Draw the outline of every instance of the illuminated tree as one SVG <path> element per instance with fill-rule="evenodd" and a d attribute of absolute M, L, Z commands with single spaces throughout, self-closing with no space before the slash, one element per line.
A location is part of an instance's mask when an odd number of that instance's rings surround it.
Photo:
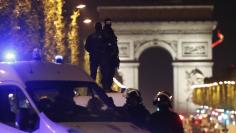
<path fill-rule="evenodd" d="M 66 20 L 64 19 L 63 8 L 65 1 L 63 0 L 15 0 L 0 0 L 0 21 L 1 19 L 0 28 L 0 47 L 2 52 L 6 47 L 10 47 L 17 50 L 21 55 L 23 60 L 27 60 L 31 58 L 31 51 L 36 47 L 41 48 L 43 51 L 44 59 L 50 61 L 54 60 L 55 55 L 60 54 L 66 59 L 67 63 L 75 64 L 79 64 L 79 56 L 78 58 L 79 50 L 79 41 L 77 19 L 79 15 L 79 11 L 74 12 L 66 15 L 72 19 Z M 66 27 L 66 23 L 68 24 Z"/>
<path fill-rule="evenodd" d="M 79 64 L 79 61 L 78 56 L 79 52 L 78 37 L 79 39 L 78 28 L 79 28 L 77 24 L 77 18 L 78 18 L 80 14 L 79 10 L 75 11 L 74 11 L 70 18 L 71 18 L 71 22 L 69 26 L 68 38 L 68 42 L 70 51 L 70 63 L 73 64 Z"/>
<path fill-rule="evenodd" d="M 53 61 L 54 57 L 58 54 L 64 56 L 65 56 L 65 49 L 64 40 L 65 36 L 64 31 L 64 25 L 62 13 L 63 1 L 61 0 L 44 0 L 42 1 L 44 12 L 44 19 L 45 33 L 44 37 L 45 37 L 44 47 L 43 51 L 44 51 L 45 58 L 49 61 Z"/>
<path fill-rule="evenodd" d="M 13 13 L 11 13 L 14 8 L 14 4 L 10 3 L 9 4 L 9 0 L 0 0 L 0 22 L 1 20 L 0 27 L 0 46 L 1 50 L 3 49 L 4 45 L 6 45 L 7 42 L 9 42 L 10 38 L 9 39 L 11 28 L 11 24 L 10 26 L 11 20 L 11 14 Z"/>
<path fill-rule="evenodd" d="M 20 53 L 20 54 L 18 58 L 21 59 L 25 59 L 30 58 L 32 49 L 40 45 L 40 32 L 39 32 L 41 27 L 39 21 L 36 8 L 31 7 L 33 4 L 31 0 L 11 0 L 5 1 L 5 0 L 0 2 L 1 4 L 1 17 L 0 15 L 1 21 L 0 28 L 1 40 L 0 45 L 1 43 L 1 47 L 9 47 L 12 49 L 17 49 L 18 53 Z"/>

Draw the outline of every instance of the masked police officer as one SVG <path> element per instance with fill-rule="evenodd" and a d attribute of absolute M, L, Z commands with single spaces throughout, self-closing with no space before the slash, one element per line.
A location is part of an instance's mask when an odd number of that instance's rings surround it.
<path fill-rule="evenodd" d="M 105 91 L 110 92 L 112 91 L 111 86 L 112 88 L 113 78 L 114 76 L 116 71 L 119 66 L 120 61 L 119 58 L 119 52 L 117 44 L 117 38 L 111 26 L 112 26 L 112 22 L 110 18 L 108 18 L 104 20 L 104 25 L 102 33 L 103 34 L 104 42 L 106 46 L 104 57 L 102 59 L 101 63 L 102 85 L 105 90 Z"/>
<path fill-rule="evenodd" d="M 132 122 L 136 125 L 142 128 L 146 128 L 147 124 L 147 121 L 150 115 L 149 111 L 147 110 L 143 104 L 141 94 L 139 90 L 131 88 L 129 88 L 125 91 L 126 101 L 126 102 L 124 106 L 123 105 L 124 114 L 128 120 Z"/>
<path fill-rule="evenodd" d="M 102 33 L 102 24 L 99 22 L 98 21 L 95 25 L 95 32 L 89 35 L 86 41 L 85 48 L 89 53 L 90 57 L 90 74 L 93 79 L 96 80 L 97 70 L 98 68 L 101 64 L 101 60 L 104 56 L 104 54 L 106 47 L 104 41 L 104 39 Z"/>

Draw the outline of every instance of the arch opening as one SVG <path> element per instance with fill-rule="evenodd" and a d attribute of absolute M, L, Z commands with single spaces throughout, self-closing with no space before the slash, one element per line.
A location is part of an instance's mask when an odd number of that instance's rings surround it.
<path fill-rule="evenodd" d="M 152 101 L 154 97 L 158 91 L 167 91 L 173 94 L 173 89 L 174 91 L 173 84 L 173 73 L 172 62 L 173 60 L 171 54 L 166 50 L 160 47 L 152 47 L 147 49 L 141 54 L 141 55 L 139 59 L 140 64 L 139 69 L 139 88 L 142 94 L 144 104 L 150 112 L 154 112 L 155 108 L 152 104 Z"/>

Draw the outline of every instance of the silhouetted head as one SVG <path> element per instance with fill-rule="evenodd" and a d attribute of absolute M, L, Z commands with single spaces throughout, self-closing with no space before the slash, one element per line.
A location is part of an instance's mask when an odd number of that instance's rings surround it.
<path fill-rule="evenodd" d="M 161 110 L 163 109 L 167 109 L 172 108 L 172 96 L 170 95 L 171 94 L 165 91 L 160 91 L 162 92 L 158 92 L 156 96 L 154 97 L 153 104 L 154 105 Z"/>
<path fill-rule="evenodd" d="M 106 18 L 104 21 L 104 25 L 107 26 L 111 27 L 112 23 L 112 20 L 110 18 Z"/>
<path fill-rule="evenodd" d="M 102 31 L 102 24 L 100 22 L 96 22 L 95 27 L 96 32 L 98 32 Z"/>
<path fill-rule="evenodd" d="M 87 107 L 90 112 L 97 113 L 101 111 L 102 109 L 103 104 L 102 101 L 98 98 L 96 97 L 91 98 L 88 102 L 88 103 Z"/>
<path fill-rule="evenodd" d="M 33 61 L 34 60 L 40 61 L 41 59 L 41 55 L 42 57 L 41 52 L 42 51 L 38 48 L 34 48 L 32 54 Z"/>
<path fill-rule="evenodd" d="M 130 88 L 128 88 L 125 92 L 126 100 L 126 104 L 132 106 L 137 106 L 137 105 L 142 103 L 142 99 L 140 91 L 136 89 Z"/>

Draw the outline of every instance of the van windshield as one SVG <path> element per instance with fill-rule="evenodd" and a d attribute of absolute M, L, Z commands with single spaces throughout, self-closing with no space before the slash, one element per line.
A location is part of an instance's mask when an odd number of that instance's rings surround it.
<path fill-rule="evenodd" d="M 44 112 L 50 119 L 56 122 L 60 122 L 91 121 L 124 121 L 117 115 L 113 115 L 116 114 L 114 110 L 109 107 L 113 105 L 111 103 L 109 106 L 109 99 L 103 91 L 94 83 L 70 81 L 32 81 L 26 83 L 27 87 L 27 90 L 34 101 L 40 112 Z"/>

